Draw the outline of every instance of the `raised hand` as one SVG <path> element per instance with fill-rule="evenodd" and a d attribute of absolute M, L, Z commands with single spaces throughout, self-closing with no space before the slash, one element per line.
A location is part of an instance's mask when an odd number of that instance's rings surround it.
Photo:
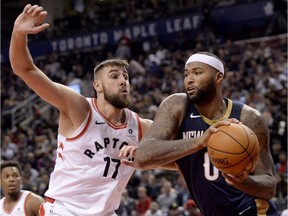
<path fill-rule="evenodd" d="M 43 7 L 36 5 L 27 4 L 23 10 L 23 11 L 17 18 L 14 23 L 14 30 L 18 31 L 19 33 L 26 34 L 37 34 L 37 33 L 42 31 L 48 27 L 49 27 L 49 23 L 42 23 L 45 18 L 46 18 L 48 13 L 43 8 Z"/>

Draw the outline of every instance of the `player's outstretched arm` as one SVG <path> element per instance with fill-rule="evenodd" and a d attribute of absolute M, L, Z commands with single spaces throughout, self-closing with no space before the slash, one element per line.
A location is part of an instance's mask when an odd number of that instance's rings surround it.
<path fill-rule="evenodd" d="M 224 174 L 227 183 L 244 192 L 253 196 L 267 200 L 269 200 L 275 196 L 276 190 L 277 182 L 275 178 L 275 170 L 273 161 L 272 157 L 270 153 L 269 144 L 269 131 L 264 118 L 263 117 L 260 112 L 246 105 L 245 105 L 242 111 L 240 120 L 246 125 L 252 129 L 256 135 L 257 135 L 260 147 L 260 152 L 259 157 L 255 165 L 254 171 L 252 174 L 248 175 L 243 178 L 239 177 L 234 177 L 232 178 Z"/>
<path fill-rule="evenodd" d="M 12 32 L 9 50 L 9 55 L 12 69 L 15 74 L 25 81 L 25 82 L 34 92 L 47 101 L 56 106 L 59 107 L 61 103 L 61 100 L 57 101 L 56 99 L 58 95 L 57 92 L 57 87 L 40 69 L 36 67 L 34 63 L 28 48 L 28 40 L 27 38 L 29 34 L 36 34 L 50 26 L 48 23 L 42 23 L 46 17 L 48 13 L 41 6 L 28 4 L 25 7 L 22 12 L 17 18 L 14 23 L 13 31 Z"/>
<path fill-rule="evenodd" d="M 37 69 L 33 63 L 33 61 L 28 49 L 27 44 L 28 43 L 27 36 L 29 34 L 35 34 L 49 27 L 49 23 L 41 23 L 47 17 L 47 11 L 44 11 L 42 7 L 35 5 L 27 4 L 23 11 L 17 18 L 14 23 L 11 39 L 10 45 L 9 54 L 10 59 L 12 68 L 15 74 L 24 76 L 27 71 L 31 70 L 35 70 Z"/>
<path fill-rule="evenodd" d="M 77 116 L 76 119 L 70 120 L 76 129 L 78 122 L 82 122 L 86 115 L 82 110 L 86 109 L 88 113 L 89 108 L 85 98 L 69 88 L 61 84 L 55 83 L 44 74 L 34 63 L 28 48 L 28 42 L 27 38 L 29 34 L 36 34 L 46 29 L 50 25 L 43 22 L 47 15 L 47 12 L 41 6 L 28 4 L 25 7 L 22 13 L 15 20 L 10 42 L 9 53 L 10 60 L 13 71 L 19 77 L 38 95 L 49 103 L 56 107 L 67 116 Z M 76 113 L 83 113 L 83 116 L 80 115 Z"/>

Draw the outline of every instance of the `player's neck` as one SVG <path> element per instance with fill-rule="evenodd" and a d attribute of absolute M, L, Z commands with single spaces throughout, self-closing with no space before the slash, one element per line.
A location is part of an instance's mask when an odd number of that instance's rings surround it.
<path fill-rule="evenodd" d="M 126 116 L 125 109 L 119 109 L 108 103 L 102 103 L 97 100 L 97 108 L 104 117 L 110 122 L 115 125 L 122 124 L 124 124 L 126 120 Z"/>
<path fill-rule="evenodd" d="M 224 99 L 222 98 L 220 99 L 218 98 L 214 100 L 210 100 L 208 103 L 196 104 L 195 105 L 196 108 L 200 114 L 205 116 L 206 117 L 211 120 L 215 120 L 220 119 L 224 116 L 227 110 L 227 104 L 226 104 Z"/>
<path fill-rule="evenodd" d="M 119 113 L 117 110 L 117 114 L 113 113 L 114 114 L 109 115 L 109 117 L 106 117 L 109 121 L 110 122 L 114 124 L 114 125 L 118 125 L 123 124 L 126 122 L 126 114 L 124 109 L 121 109 Z"/>
<path fill-rule="evenodd" d="M 13 194 L 9 194 L 5 196 L 4 205 L 5 210 L 9 212 L 12 210 L 17 203 L 20 198 L 22 194 L 22 192 L 20 191 L 17 193 Z"/>

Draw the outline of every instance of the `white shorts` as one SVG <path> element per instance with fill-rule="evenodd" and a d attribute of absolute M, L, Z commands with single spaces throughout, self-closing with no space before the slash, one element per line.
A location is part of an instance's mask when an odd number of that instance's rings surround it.
<path fill-rule="evenodd" d="M 50 198 L 46 198 L 44 202 L 41 204 L 39 212 L 39 216 L 65 216 L 79 216 L 71 212 L 60 202 Z"/>
<path fill-rule="evenodd" d="M 41 204 L 39 212 L 39 216 L 81 216 L 72 212 L 68 209 L 65 206 L 62 202 L 55 200 L 51 198 L 47 197 L 43 203 Z M 102 216 L 117 216 L 117 215 L 114 211 L 113 211 Z"/>

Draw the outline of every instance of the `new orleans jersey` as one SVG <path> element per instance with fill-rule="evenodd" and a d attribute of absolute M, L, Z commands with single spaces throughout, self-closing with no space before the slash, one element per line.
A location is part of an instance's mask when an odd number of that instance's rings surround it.
<path fill-rule="evenodd" d="M 87 98 L 90 105 L 90 110 L 88 116 L 72 137 L 66 137 L 58 133 L 58 143 L 57 156 L 55 168 L 51 175 L 49 186 L 45 196 L 56 200 L 62 202 L 65 207 L 78 215 L 85 216 L 102 216 L 108 214 L 118 208 L 122 193 L 135 169 L 121 164 L 118 155 L 121 148 L 126 145 L 138 145 L 142 135 L 140 121 L 138 115 L 128 109 L 124 109 L 126 116 L 126 123 L 121 125 L 115 125 L 108 121 L 97 109 L 96 99 Z M 69 197 L 73 197 L 72 201 Z"/>
<path fill-rule="evenodd" d="M 177 163 L 185 179 L 188 188 L 197 205 L 201 211 L 203 216 L 212 216 L 247 215 L 251 216 L 255 215 L 277 215 L 277 212 L 274 207 L 270 202 L 255 198 L 246 194 L 227 184 L 224 179 L 219 170 L 210 163 L 206 147 L 197 152 L 177 160 Z M 214 123 L 213 121 L 199 114 L 193 104 L 189 103 L 187 109 L 185 116 L 178 134 L 177 139 L 188 139 L 201 136 L 208 127 Z M 227 106 L 227 112 L 221 120 L 231 118 L 235 118 L 239 120 L 243 104 L 226 99 L 225 99 Z"/>

